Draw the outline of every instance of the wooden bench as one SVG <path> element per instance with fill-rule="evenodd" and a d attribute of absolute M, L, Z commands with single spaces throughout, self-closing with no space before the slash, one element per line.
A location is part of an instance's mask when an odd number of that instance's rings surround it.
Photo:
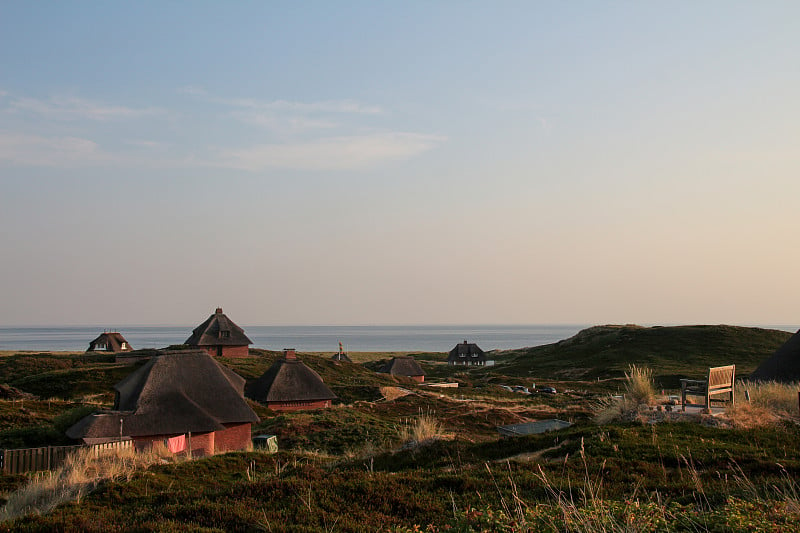
<path fill-rule="evenodd" d="M 735 405 L 734 385 L 735 379 L 735 365 L 728 366 L 716 367 L 709 368 L 707 380 L 697 380 L 681 379 L 681 400 L 682 410 L 685 411 L 687 396 L 703 396 L 705 401 L 704 405 L 705 409 L 711 409 L 712 396 L 729 393 L 731 406 Z"/>

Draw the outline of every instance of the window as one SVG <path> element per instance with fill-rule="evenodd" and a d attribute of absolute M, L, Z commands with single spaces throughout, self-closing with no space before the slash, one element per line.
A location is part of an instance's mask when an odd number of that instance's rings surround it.
<path fill-rule="evenodd" d="M 121 349 L 125 350 L 126 348 L 127 350 L 127 344 L 126 342 L 122 342 L 121 345 Z"/>
<path fill-rule="evenodd" d="M 230 331 L 220 331 L 220 337 L 223 338 L 230 338 Z"/>

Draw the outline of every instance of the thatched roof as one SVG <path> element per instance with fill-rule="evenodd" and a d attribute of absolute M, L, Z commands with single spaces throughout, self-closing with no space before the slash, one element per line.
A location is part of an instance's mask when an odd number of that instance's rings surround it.
<path fill-rule="evenodd" d="M 184 344 L 191 346 L 245 346 L 253 343 L 245 334 L 242 328 L 237 325 L 232 321 L 223 313 L 222 308 L 217 308 L 215 312 L 209 318 L 196 328 Z"/>
<path fill-rule="evenodd" d="M 285 357 L 278 360 L 259 378 L 247 389 L 247 397 L 262 403 L 329 400 L 337 399 L 336 395 L 327 387 L 320 376 L 313 370 L 296 358 L 293 351 L 287 351 Z"/>
<path fill-rule="evenodd" d="M 416 361 L 411 356 L 396 356 L 383 366 L 379 372 L 402 376 L 424 376 L 425 373 Z"/>
<path fill-rule="evenodd" d="M 770 357 L 759 365 L 759 367 L 750 375 L 750 379 L 756 381 L 775 381 L 787 383 L 800 381 L 800 330 L 797 332 Z"/>
<path fill-rule="evenodd" d="M 448 358 L 448 362 L 470 360 L 476 360 L 485 361 L 486 356 L 484 351 L 474 343 L 468 343 L 465 339 L 463 343 L 457 344 L 449 353 Z"/>
<path fill-rule="evenodd" d="M 133 349 L 123 336 L 118 332 L 104 332 L 91 341 L 87 351 L 97 351 L 114 352 L 129 351 Z"/>
<path fill-rule="evenodd" d="M 258 422 L 258 417 L 243 398 L 245 380 L 200 349 L 181 352 L 167 352 L 152 359 L 114 386 L 117 394 L 114 410 L 89 415 L 67 430 L 67 435 L 71 438 L 93 439 L 124 436 L 166 435 L 193 432 L 209 432 L 224 429 L 224 424 Z"/>

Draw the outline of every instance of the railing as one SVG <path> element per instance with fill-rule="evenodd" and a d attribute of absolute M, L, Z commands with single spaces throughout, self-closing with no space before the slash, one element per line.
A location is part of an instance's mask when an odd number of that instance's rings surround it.
<path fill-rule="evenodd" d="M 92 451 L 95 457 L 117 450 L 132 449 L 132 440 L 124 440 L 88 446 L 81 445 L 65 446 L 53 446 L 24 449 L 6 449 L 0 451 L 0 469 L 5 474 L 19 474 L 32 471 L 51 470 L 58 468 L 65 460 L 69 454 L 80 449 L 88 449 Z"/>

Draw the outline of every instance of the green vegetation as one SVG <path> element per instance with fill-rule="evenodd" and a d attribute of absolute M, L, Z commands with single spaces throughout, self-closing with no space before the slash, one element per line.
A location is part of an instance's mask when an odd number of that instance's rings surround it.
<path fill-rule="evenodd" d="M 631 364 L 652 368 L 657 385 L 664 388 L 677 388 L 681 377 L 696 376 L 700 380 L 708 367 L 735 363 L 737 367 L 737 375 L 741 377 L 749 374 L 792 335 L 783 331 L 720 325 L 722 326 L 684 326 L 647 328 L 636 326 L 600 326 L 586 329 L 571 338 L 553 344 L 507 352 L 507 358 L 491 371 L 506 375 L 577 380 L 614 378 L 622 375 Z"/>
<path fill-rule="evenodd" d="M 137 464 L 127 460 L 107 466 L 90 465 L 55 475 L 0 476 L 0 488 L 10 503 L 0 531 L 113 530 L 276 531 L 657 531 L 680 530 L 709 531 L 795 530 L 800 528 L 800 457 L 796 387 L 747 384 L 752 402 L 739 398 L 726 419 L 668 417 L 656 425 L 616 420 L 598 426 L 593 416 L 610 391 L 624 392 L 635 409 L 648 411 L 661 400 L 659 388 L 676 390 L 678 377 L 703 377 L 708 366 L 736 363 L 739 376 L 747 374 L 790 336 L 784 332 L 722 326 L 651 328 L 604 326 L 590 329 L 557 344 L 495 353 L 496 367 L 447 367 L 444 353 L 414 354 L 433 381 L 458 381 L 459 388 L 432 388 L 373 372 L 392 353 L 350 354 L 356 363 L 335 364 L 328 354 L 299 354 L 303 361 L 320 374 L 341 400 L 331 409 L 276 413 L 253 402 L 261 421 L 252 432 L 278 435 L 280 453 L 242 452 L 165 465 L 157 458 Z M 61 443 L 64 429 L 89 411 L 112 402 L 112 385 L 136 367 L 117 365 L 111 357 L 50 354 L 13 354 L 0 358 L 0 381 L 14 386 L 0 389 L 0 446 L 28 446 Z M 555 417 L 574 422 L 574 426 L 557 432 L 510 439 L 499 439 L 496 426 Z M 282 354 L 254 349 L 250 358 L 221 360 L 248 380 L 255 380 Z M 499 386 L 530 383 L 557 384 L 559 394 L 519 394 Z M 46 514 L 22 515 L 37 508 Z M 68 479 L 74 484 L 50 484 Z"/>

